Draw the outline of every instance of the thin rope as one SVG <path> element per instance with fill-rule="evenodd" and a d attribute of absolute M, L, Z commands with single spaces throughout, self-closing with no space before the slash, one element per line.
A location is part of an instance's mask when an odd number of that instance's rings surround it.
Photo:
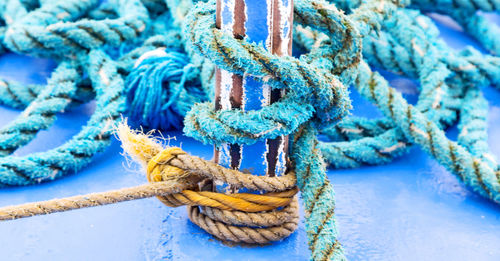
<path fill-rule="evenodd" d="M 146 167 L 148 180 L 153 183 L 118 190 L 39 202 L 0 208 L 0 220 L 9 220 L 104 205 L 156 196 L 166 205 L 172 207 L 188 205 L 190 220 L 221 240 L 237 242 L 265 244 L 271 241 L 277 241 L 289 235 L 297 228 L 298 220 L 298 211 L 295 182 L 295 176 L 293 172 L 281 177 L 253 176 L 234 170 L 227 169 L 214 163 L 189 155 L 178 147 L 163 148 L 160 144 L 145 134 L 131 131 L 128 126 L 121 124 L 118 129 L 118 133 L 123 143 L 124 149 Z M 225 194 L 198 190 L 198 184 L 205 179 L 227 183 L 236 187 L 272 191 L 264 194 L 255 194 L 243 193 Z M 199 211 L 198 206 L 210 214 L 205 214 Z M 244 218 L 232 221 L 236 216 Z"/>
<path fill-rule="evenodd" d="M 126 188 L 113 191 L 109 191 L 102 193 L 95 193 L 70 197 L 62 199 L 56 199 L 1 208 L 0 211 L 0 220 L 11 220 L 40 215 L 44 215 L 54 213 L 84 208 L 107 205 L 132 200 L 164 195 L 178 191 L 179 186 L 185 185 L 182 183 L 170 181 L 161 182 L 141 185 L 136 187 Z"/>

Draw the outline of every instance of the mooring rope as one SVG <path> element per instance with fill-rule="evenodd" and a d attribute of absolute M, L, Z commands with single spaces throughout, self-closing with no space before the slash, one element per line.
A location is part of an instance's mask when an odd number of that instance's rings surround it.
<path fill-rule="evenodd" d="M 119 128 L 118 134 L 127 152 L 145 166 L 150 184 L 101 193 L 97 193 L 22 205 L 0 209 L 0 220 L 8 220 L 47 214 L 89 207 L 99 206 L 132 200 L 156 196 L 165 204 L 171 207 L 189 205 L 189 216 L 192 221 L 221 240 L 237 242 L 266 244 L 271 241 L 276 241 L 288 236 L 295 230 L 298 224 L 298 208 L 296 196 L 297 190 L 295 186 L 296 178 L 293 172 L 283 176 L 276 177 L 256 176 L 225 168 L 212 162 L 190 155 L 176 147 L 164 148 L 152 138 L 144 134 L 131 131 L 128 126 L 122 124 Z M 253 194 L 245 193 L 225 194 L 198 190 L 199 183 L 206 179 L 229 184 L 235 187 L 261 191 L 271 191 L 264 194 Z M 198 206 L 202 206 L 203 212 L 199 211 Z"/>

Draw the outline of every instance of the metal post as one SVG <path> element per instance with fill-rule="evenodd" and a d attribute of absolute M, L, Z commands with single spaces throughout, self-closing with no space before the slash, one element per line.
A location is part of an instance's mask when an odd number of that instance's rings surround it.
<path fill-rule="evenodd" d="M 232 33 L 234 37 L 265 46 L 267 50 L 277 55 L 291 55 L 292 44 L 293 0 L 217 0 L 217 6 L 216 23 L 218 28 L 227 33 Z M 224 166 L 258 175 L 276 176 L 285 174 L 288 163 L 288 136 L 283 136 L 272 140 L 260 141 L 253 145 L 225 144 L 215 149 L 214 158 L 216 162 Z M 262 83 L 255 78 L 249 75 L 240 76 L 217 68 L 216 73 L 215 105 L 217 110 L 225 110 L 235 108 L 239 108 L 246 111 L 257 110 L 274 102 L 283 96 L 284 92 L 280 90 L 271 90 L 270 86 Z M 215 185 L 215 190 L 221 192 L 236 192 L 233 188 L 223 185 Z"/>

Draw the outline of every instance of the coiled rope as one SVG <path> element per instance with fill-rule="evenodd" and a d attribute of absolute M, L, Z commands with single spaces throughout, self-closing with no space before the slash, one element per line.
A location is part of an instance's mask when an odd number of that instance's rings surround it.
<path fill-rule="evenodd" d="M 0 81 L 0 103 L 24 110 L 18 118 L 0 130 L 0 186 L 29 185 L 55 179 L 77 171 L 88 164 L 96 153 L 103 151 L 109 144 L 113 129 L 123 113 L 134 106 L 127 105 L 125 82 L 125 78 L 133 68 L 136 60 L 145 52 L 159 48 L 174 50 L 184 54 L 183 45 L 175 41 L 180 29 L 172 25 L 172 20 L 164 3 L 157 1 L 119 0 L 100 5 L 97 0 L 75 1 L 44 1 L 39 7 L 29 12 L 25 3 L 17 0 L 0 1 L 0 9 L 5 25 L 2 45 L 8 50 L 24 54 L 55 59 L 60 63 L 49 79 L 47 86 L 25 85 L 8 81 Z M 10 155 L 17 149 L 31 141 L 39 131 L 50 127 L 56 119 L 56 114 L 71 108 L 72 105 L 86 102 L 96 96 L 96 110 L 82 130 L 69 141 L 60 147 L 44 152 L 21 157 Z M 199 85 L 190 85 L 190 90 L 203 97 L 207 96 Z M 163 79 L 175 86 L 179 80 L 178 76 Z M 185 114 L 185 110 L 172 113 L 166 121 Z M 185 96 L 192 103 L 201 100 L 190 94 Z M 195 78 L 199 74 L 195 71 L 190 77 Z M 184 85 L 180 84 L 177 90 L 182 89 Z M 149 12 L 146 7 L 155 8 Z"/>
<path fill-rule="evenodd" d="M 336 167 L 354 167 L 363 164 L 378 164 L 388 162 L 405 152 L 409 144 L 408 140 L 422 145 L 427 152 L 454 173 L 469 186 L 478 193 L 497 202 L 499 201 L 500 175 L 495 157 L 488 150 L 486 144 L 487 134 L 478 126 L 485 126 L 487 110 L 484 99 L 478 92 L 478 84 L 497 84 L 500 76 L 500 67 L 491 66 L 499 62 L 498 57 L 492 57 L 481 65 L 475 65 L 473 56 L 480 57 L 476 51 L 464 57 L 452 53 L 437 37 L 437 30 L 429 20 L 415 11 L 399 9 L 391 19 L 382 23 L 383 33 L 380 37 L 372 36 L 364 46 L 372 46 L 364 51 L 369 60 L 383 68 L 413 76 L 418 73 L 422 83 L 420 96 L 416 106 L 409 106 L 397 91 L 389 87 L 386 81 L 377 74 L 373 74 L 366 65 L 360 68 L 360 76 L 365 74 L 364 79 L 358 79 L 355 86 L 362 95 L 377 105 L 390 120 L 348 119 L 335 127 L 326 131 L 333 138 L 344 138 L 345 142 L 325 143 L 320 146 L 328 161 Z M 460 111 L 461 133 L 458 143 L 450 141 L 441 130 L 455 122 Z M 399 54 L 407 52 L 410 59 L 404 60 L 405 55 L 395 56 L 395 49 Z M 426 81 L 433 85 L 434 89 L 424 90 Z M 464 124 L 464 120 L 471 116 L 475 115 L 472 122 Z M 345 132 L 354 132 L 356 137 L 346 137 Z M 424 118 L 414 108 L 430 115 Z M 465 129 L 478 130 L 478 133 L 467 133 Z M 401 131 L 391 130 L 392 126 L 405 130 Z M 475 109 L 463 110 L 471 104 Z M 386 51 L 389 45 L 389 51 L 381 52 L 383 45 Z M 453 95 L 451 101 L 446 95 Z M 432 73 L 423 77 L 422 73 Z M 429 98 L 421 97 L 427 93 Z M 438 45 L 429 45 L 436 41 Z M 418 128 L 415 121 L 420 121 Z M 418 68 L 420 62 L 423 68 Z M 453 76 L 452 72 L 458 72 Z"/>
<path fill-rule="evenodd" d="M 27 204 L 0 210 L 0 220 L 6 220 L 96 206 L 155 196 L 168 206 L 175 207 L 185 205 L 189 205 L 189 216 L 192 221 L 221 240 L 237 242 L 266 244 L 271 241 L 276 241 L 288 236 L 295 230 L 298 224 L 298 204 L 295 195 L 298 191 L 295 187 L 296 182 L 294 173 L 279 177 L 253 176 L 234 170 L 224 168 L 214 163 L 190 155 L 175 147 L 165 149 L 147 135 L 131 131 L 128 126 L 121 124 L 118 133 L 126 151 L 146 167 L 148 180 L 153 183 L 146 185 L 107 192 Z M 272 192 L 260 195 L 244 193 L 230 194 L 224 194 L 198 190 L 199 183 L 207 179 L 228 183 L 236 187 Z M 199 211 L 198 205 L 203 207 L 203 213 Z"/>

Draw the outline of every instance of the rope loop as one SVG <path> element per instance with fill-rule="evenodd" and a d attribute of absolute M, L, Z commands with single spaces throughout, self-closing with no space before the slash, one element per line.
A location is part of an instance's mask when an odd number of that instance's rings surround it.
<path fill-rule="evenodd" d="M 281 135 L 293 135 L 291 154 L 293 166 L 297 172 L 298 188 L 302 191 L 306 212 L 306 227 L 313 260 L 341 260 L 345 258 L 342 248 L 337 240 L 337 231 L 334 216 L 334 192 L 326 176 L 323 161 L 317 146 L 316 130 L 330 126 L 343 118 L 351 107 L 346 86 L 352 83 L 356 75 L 356 69 L 361 61 L 361 36 L 355 26 L 358 21 L 353 21 L 334 6 L 322 0 L 306 1 L 300 0 L 295 2 L 294 14 L 298 23 L 319 35 L 326 36 L 324 41 L 315 42 L 309 52 L 298 59 L 293 57 L 281 57 L 271 54 L 261 46 L 249 43 L 244 39 L 235 39 L 232 35 L 224 33 L 215 27 L 215 1 L 198 2 L 187 16 L 185 23 L 185 31 L 195 51 L 201 54 L 220 68 L 239 75 L 247 74 L 255 77 L 272 88 L 286 90 L 285 96 L 278 101 L 257 111 L 246 111 L 239 109 L 216 111 L 210 103 L 198 104 L 186 115 L 184 133 L 206 143 L 220 144 L 225 143 L 253 144 L 256 140 L 276 138 Z M 394 9 L 394 5 L 379 1 L 375 1 L 380 5 L 370 5 L 365 8 L 376 8 L 379 15 L 363 17 L 363 22 L 373 22 L 365 27 L 369 30 Z M 196 207 L 189 212 L 193 221 L 215 236 L 220 234 L 210 229 L 217 226 L 213 220 L 206 221 L 214 215 L 201 213 Z M 218 231 L 225 235 L 227 231 Z"/>
<path fill-rule="evenodd" d="M 279 240 L 293 232 L 297 228 L 298 218 L 297 200 L 295 196 L 299 190 L 295 187 L 295 176 L 293 172 L 283 176 L 278 177 L 256 176 L 225 168 L 214 163 L 189 155 L 177 147 L 164 148 L 148 136 L 144 134 L 130 130 L 127 125 L 121 124 L 118 128 L 118 134 L 126 151 L 145 165 L 148 181 L 154 183 L 158 182 L 173 181 L 178 184 L 177 192 L 165 194 L 156 197 L 167 206 L 176 207 L 185 205 L 189 206 L 189 216 L 193 222 L 220 239 L 227 241 L 264 244 L 273 241 Z M 271 191 L 263 194 L 238 193 L 228 194 L 205 191 L 200 191 L 200 185 L 206 179 L 216 182 L 224 182 L 235 187 Z M 234 216 L 241 216 L 242 220 L 234 221 Z M 266 218 L 271 218 L 270 222 L 265 222 Z M 205 212 L 199 211 L 200 206 Z"/>
<path fill-rule="evenodd" d="M 308 13 L 308 16 L 302 15 L 309 20 L 311 27 L 315 25 L 318 30 L 330 32 L 332 44 L 325 55 L 331 55 L 332 59 L 322 67 L 313 65 L 316 60 L 326 60 L 325 58 L 304 56 L 300 59 L 289 57 L 279 57 L 268 52 L 262 47 L 243 40 L 236 39 L 231 35 L 223 33 L 215 27 L 215 4 L 211 1 L 207 3 L 198 3 L 186 18 L 186 31 L 196 49 L 221 68 L 237 74 L 250 74 L 275 88 L 288 90 L 286 96 L 279 101 L 258 111 L 246 112 L 235 110 L 216 112 L 208 103 L 195 106 L 186 116 L 185 125 L 185 133 L 205 142 L 220 144 L 226 142 L 231 143 L 250 144 L 259 139 L 265 139 L 293 133 L 301 125 L 309 121 L 314 121 L 321 125 L 331 124 L 342 118 L 351 107 L 346 88 L 340 78 L 340 74 L 346 67 L 354 67 L 360 58 L 360 53 L 357 33 L 351 22 L 334 7 L 323 2 L 316 4 L 298 3 L 298 8 L 304 7 L 301 13 Z"/>
<path fill-rule="evenodd" d="M 102 47 L 103 45 L 118 46 L 125 41 L 139 40 L 149 25 L 149 13 L 140 0 L 115 0 L 113 6 L 115 11 L 119 16 L 115 19 L 93 20 L 85 19 L 75 20 L 83 16 L 96 7 L 99 1 L 95 0 L 68 0 L 66 1 L 43 1 L 41 7 L 15 20 L 8 28 L 5 34 L 4 42 L 9 49 L 21 53 L 44 57 L 72 57 L 75 53 L 88 51 Z"/>

